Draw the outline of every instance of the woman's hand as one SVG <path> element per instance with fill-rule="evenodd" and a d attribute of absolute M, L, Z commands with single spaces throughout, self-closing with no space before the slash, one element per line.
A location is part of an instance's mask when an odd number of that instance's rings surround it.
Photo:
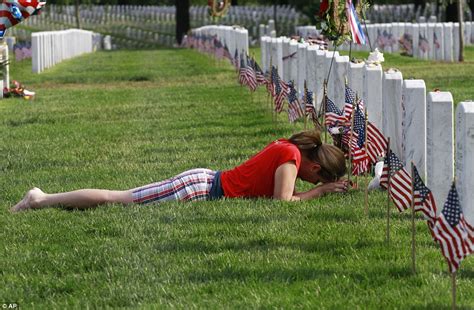
<path fill-rule="evenodd" d="M 321 190 L 321 194 L 332 193 L 342 193 L 347 192 L 347 191 L 349 187 L 349 181 L 347 180 L 341 180 L 334 182 L 324 183 L 317 187 Z"/>

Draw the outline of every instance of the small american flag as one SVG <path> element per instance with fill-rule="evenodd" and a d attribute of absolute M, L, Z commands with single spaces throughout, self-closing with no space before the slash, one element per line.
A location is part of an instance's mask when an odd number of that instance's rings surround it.
<path fill-rule="evenodd" d="M 271 73 L 271 82 L 272 86 L 271 88 L 272 92 L 272 96 L 274 100 L 275 106 L 275 111 L 279 113 L 283 110 L 283 102 L 284 100 L 287 96 L 289 89 L 288 90 L 288 85 L 283 81 L 280 78 L 276 67 L 272 66 Z"/>
<path fill-rule="evenodd" d="M 412 181 L 411 177 L 405 169 L 403 165 L 396 155 L 390 150 L 385 159 L 382 173 L 380 181 L 380 185 L 384 188 L 388 188 L 388 179 L 390 173 L 390 196 L 400 212 L 401 212 L 411 207 L 412 193 L 411 195 L 412 185 Z"/>
<path fill-rule="evenodd" d="M 420 33 L 419 35 L 419 47 L 423 53 L 427 53 L 430 49 L 428 40 L 423 36 Z"/>
<path fill-rule="evenodd" d="M 353 140 L 351 144 L 352 162 L 352 166 L 353 168 L 352 173 L 355 175 L 361 175 L 369 170 L 370 164 L 369 158 L 365 149 L 365 138 L 366 134 L 365 117 L 360 108 L 357 106 L 354 116 L 353 136 Z"/>
<path fill-rule="evenodd" d="M 351 120 L 353 108 L 356 102 L 357 97 L 355 92 L 347 85 L 345 85 L 345 103 L 343 111 L 344 115 L 347 119 L 349 121 Z M 364 103 L 362 99 L 359 99 L 359 100 L 358 104 L 361 109 L 364 109 Z"/>
<path fill-rule="evenodd" d="M 301 103 L 298 97 L 296 89 L 294 88 L 294 84 L 291 80 L 288 84 L 289 89 L 288 98 L 289 107 L 288 108 L 288 117 L 290 122 L 293 122 L 302 117 L 306 114 L 305 113 L 301 105 Z"/>
<path fill-rule="evenodd" d="M 350 125 L 350 124 L 345 116 L 344 117 L 343 111 L 339 110 L 339 108 L 328 98 L 326 98 L 325 102 L 326 106 L 325 113 L 325 125 L 329 127 L 329 126 L 333 126 Z"/>
<path fill-rule="evenodd" d="M 444 207 L 433 228 L 433 235 L 439 244 L 443 255 L 446 259 L 451 273 L 454 273 L 459 267 L 462 260 L 474 251 L 474 228 L 465 219 L 462 212 L 457 191 L 454 183 L 453 183 L 444 206 Z"/>
<path fill-rule="evenodd" d="M 267 79 L 266 79 L 264 74 L 262 70 L 258 64 L 254 59 L 253 61 L 255 74 L 256 76 L 256 80 L 258 85 L 263 85 L 267 84 Z"/>
<path fill-rule="evenodd" d="M 416 167 L 417 166 L 413 166 L 413 183 L 414 201 L 414 205 L 415 211 L 421 211 L 424 215 L 427 220 L 432 223 L 435 223 L 437 210 L 436 204 L 433 195 L 431 191 L 423 182 Z"/>
<path fill-rule="evenodd" d="M 386 151 L 388 142 L 384 135 L 380 131 L 374 124 L 369 121 L 367 125 L 367 137 L 368 143 L 367 148 L 367 152 L 370 159 L 373 164 L 377 163 L 379 157 L 385 156 Z"/>
<path fill-rule="evenodd" d="M 321 129 L 322 127 L 319 122 L 316 109 L 313 102 L 313 92 L 309 90 L 305 87 L 304 89 L 304 93 L 303 100 L 304 100 L 305 112 L 310 115 L 312 121 L 316 129 Z"/>
<path fill-rule="evenodd" d="M 433 42 L 434 46 L 436 49 L 440 49 L 440 43 L 436 34 L 436 32 L 433 32 Z"/>
<path fill-rule="evenodd" d="M 254 62 L 252 58 L 250 58 L 247 54 L 247 57 L 246 76 L 248 86 L 251 91 L 255 91 L 258 85 L 257 82 L 256 73 L 254 70 L 254 66 L 253 62 Z"/>

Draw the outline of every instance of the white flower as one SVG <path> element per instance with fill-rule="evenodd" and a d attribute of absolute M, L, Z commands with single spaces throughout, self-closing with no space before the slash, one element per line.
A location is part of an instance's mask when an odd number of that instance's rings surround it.
<path fill-rule="evenodd" d="M 369 54 L 369 56 L 367 60 L 368 63 L 380 63 L 384 62 L 384 58 L 383 53 L 382 53 L 377 49 L 379 48 L 375 48 L 375 50 Z"/>
<path fill-rule="evenodd" d="M 322 23 L 321 21 L 321 26 L 322 30 L 327 30 L 328 28 L 328 26 L 326 22 L 324 20 Z"/>

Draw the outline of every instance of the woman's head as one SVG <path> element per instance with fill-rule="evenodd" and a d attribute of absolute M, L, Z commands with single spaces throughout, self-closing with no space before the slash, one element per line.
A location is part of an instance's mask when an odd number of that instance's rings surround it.
<path fill-rule="evenodd" d="M 307 175 L 313 173 L 312 171 L 304 171 L 307 170 L 315 170 L 314 173 L 316 173 L 319 181 L 326 182 L 330 182 L 335 181 L 341 177 L 346 173 L 346 166 L 344 154 L 340 149 L 332 145 L 321 143 L 321 133 L 315 129 L 294 134 L 289 139 L 289 141 L 297 146 L 302 155 L 302 168 L 300 172 L 300 177 L 308 181 L 312 181 L 315 176 Z"/>

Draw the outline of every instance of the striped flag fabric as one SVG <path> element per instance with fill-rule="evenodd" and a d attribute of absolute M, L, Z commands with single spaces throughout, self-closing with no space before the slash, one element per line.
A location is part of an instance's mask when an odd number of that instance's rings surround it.
<path fill-rule="evenodd" d="M 301 104 L 300 100 L 298 99 L 298 95 L 296 90 L 294 87 L 294 83 L 295 82 L 291 81 L 288 84 L 289 89 L 288 96 L 288 115 L 289 121 L 293 123 L 293 122 L 302 117 L 306 114 L 302 107 Z"/>
<path fill-rule="evenodd" d="M 465 219 L 460 204 L 458 195 L 454 181 L 453 183 L 442 211 L 433 228 L 433 235 L 440 246 L 443 255 L 447 260 L 450 272 L 453 273 L 458 269 L 462 260 L 474 251 L 474 227 L 469 224 Z"/>
<path fill-rule="evenodd" d="M 247 85 L 246 70 L 246 66 L 243 58 L 243 54 L 241 54 L 240 57 L 239 74 L 239 83 L 242 85 Z"/>
<path fill-rule="evenodd" d="M 41 10 L 47 2 L 43 2 L 36 0 L 17 0 L 15 1 L 3 1 L 0 4 L 0 38 L 3 38 L 7 29 L 14 26 L 30 17 L 30 16 L 39 14 Z"/>
<path fill-rule="evenodd" d="M 371 162 L 375 165 L 378 161 L 379 157 L 385 156 L 386 151 L 388 142 L 384 135 L 380 131 L 374 124 L 369 121 L 367 125 L 367 137 L 368 143 L 367 148 L 367 152 Z"/>
<path fill-rule="evenodd" d="M 348 23 L 349 23 L 352 36 L 352 41 L 357 44 L 361 45 L 365 44 L 365 35 L 363 31 L 359 21 L 353 4 L 351 0 L 346 0 L 346 11 Z"/>
<path fill-rule="evenodd" d="M 280 78 L 276 67 L 272 66 L 271 73 L 271 85 L 272 83 L 271 92 L 272 96 L 274 100 L 275 106 L 275 111 L 279 113 L 283 110 L 283 102 L 286 97 L 287 97 L 289 89 L 288 90 L 288 85 L 282 80 Z"/>
<path fill-rule="evenodd" d="M 328 98 L 326 98 L 325 103 L 326 107 L 325 112 L 325 124 L 327 127 L 332 126 L 350 126 L 350 123 L 344 115 L 342 111 Z"/>
<path fill-rule="evenodd" d="M 389 193 L 392 200 L 397 207 L 400 212 L 401 212 L 411 207 L 411 202 L 413 198 L 411 193 L 412 185 L 412 181 L 411 177 L 408 173 L 399 159 L 391 149 L 384 160 L 384 165 L 380 181 L 380 186 L 386 189 L 388 188 L 388 180 L 390 175 L 390 189 Z"/>
<path fill-rule="evenodd" d="M 319 122 L 317 112 L 313 102 L 313 92 L 309 90 L 305 87 L 304 92 L 303 98 L 305 109 L 305 113 L 310 116 L 315 128 L 321 129 L 322 127 L 320 123 Z"/>
<path fill-rule="evenodd" d="M 427 221 L 434 224 L 436 220 L 437 209 L 435 201 L 433 195 L 431 191 L 423 182 L 417 170 L 416 166 L 413 166 L 413 183 L 414 203 L 414 207 L 415 211 L 419 211 L 423 213 Z"/>
<path fill-rule="evenodd" d="M 353 108 L 355 105 L 357 97 L 355 92 L 346 84 L 345 87 L 345 103 L 343 111 L 344 116 L 350 121 L 351 120 Z M 361 109 L 364 109 L 364 104 L 363 100 L 359 98 L 358 104 Z"/>
<path fill-rule="evenodd" d="M 251 91 L 255 91 L 257 87 L 258 86 L 256 77 L 256 73 L 254 70 L 254 68 L 253 59 L 251 59 L 247 54 L 247 64 L 245 70 L 246 70 L 246 74 L 247 84 L 249 88 Z"/>
<path fill-rule="evenodd" d="M 351 146 L 350 148 L 352 156 L 352 175 L 361 175 L 370 169 L 370 164 L 369 158 L 365 149 L 366 130 L 365 121 L 365 117 L 360 108 L 357 106 L 354 116 L 353 137 L 353 141 L 351 141 Z"/>
<path fill-rule="evenodd" d="M 256 80 L 258 85 L 263 85 L 267 84 L 267 80 L 264 73 L 263 72 L 261 68 L 255 60 L 253 60 L 254 70 L 256 76 Z"/>

